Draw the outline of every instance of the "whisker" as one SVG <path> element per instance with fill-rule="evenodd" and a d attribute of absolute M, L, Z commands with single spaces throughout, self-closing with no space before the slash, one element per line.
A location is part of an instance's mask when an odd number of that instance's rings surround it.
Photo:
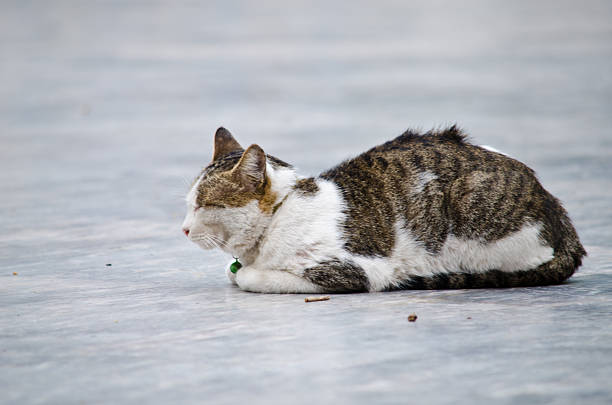
<path fill-rule="evenodd" d="M 190 187 L 191 187 L 192 184 L 192 180 L 191 182 L 187 177 L 181 176 L 181 180 L 184 182 L 185 186 Z"/>
<path fill-rule="evenodd" d="M 208 235 L 212 241 L 213 241 L 220 247 L 228 247 L 227 242 L 226 242 L 220 238 L 214 235 Z"/>
<path fill-rule="evenodd" d="M 199 236 L 191 239 L 193 240 L 191 241 L 204 241 L 215 246 L 219 248 L 228 247 L 227 242 L 224 241 L 218 237 L 211 235 L 207 234 L 203 234 Z"/>

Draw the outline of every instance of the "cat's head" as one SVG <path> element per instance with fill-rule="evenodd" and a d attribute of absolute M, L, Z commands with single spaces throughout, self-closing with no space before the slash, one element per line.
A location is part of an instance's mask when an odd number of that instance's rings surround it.
<path fill-rule="evenodd" d="M 282 181 L 274 181 L 288 176 L 278 176 L 279 172 L 293 172 L 291 166 L 271 156 L 267 156 L 258 145 L 251 145 L 245 151 L 228 130 L 222 127 L 215 132 L 213 156 L 212 161 L 195 180 L 187 196 L 187 213 L 182 226 L 184 232 L 189 239 L 204 249 L 218 247 L 238 257 L 253 247 L 261 236 L 281 199 L 284 188 Z"/>

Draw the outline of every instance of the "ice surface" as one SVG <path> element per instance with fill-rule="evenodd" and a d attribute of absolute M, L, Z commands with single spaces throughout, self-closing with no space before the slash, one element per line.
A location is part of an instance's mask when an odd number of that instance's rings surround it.
<path fill-rule="evenodd" d="M 612 402 L 612 113 L 612 6 L 606 1 L 378 2 L 152 2 L 6 1 L 0 4 L 0 268 L 0 403 L 105 403 L 324 404 L 328 403 L 507 404 L 608 404 Z M 565 202 L 589 254 L 579 273 L 563 286 L 501 290 L 417 291 L 333 296 L 328 302 L 304 303 L 304 295 L 260 295 L 241 292 L 229 284 L 223 271 L 230 258 L 218 252 L 203 252 L 187 242 L 180 231 L 188 182 L 210 158 L 212 133 L 221 124 L 231 129 L 245 146 L 254 142 L 310 175 L 413 127 L 427 128 L 458 121 L 477 143 L 490 145 L 533 166 L 546 188 Z M 413 311 L 419 317 L 415 323 L 406 320 Z"/>

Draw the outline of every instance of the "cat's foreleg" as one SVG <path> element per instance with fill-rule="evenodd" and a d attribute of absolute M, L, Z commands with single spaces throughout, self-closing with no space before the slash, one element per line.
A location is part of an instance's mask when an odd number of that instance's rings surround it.
<path fill-rule="evenodd" d="M 317 285 L 305 279 L 286 271 L 276 270 L 266 270 L 260 269 L 250 266 L 240 269 L 235 275 L 235 280 L 239 288 L 245 291 L 265 293 L 319 293 L 324 291 L 323 287 Z"/>

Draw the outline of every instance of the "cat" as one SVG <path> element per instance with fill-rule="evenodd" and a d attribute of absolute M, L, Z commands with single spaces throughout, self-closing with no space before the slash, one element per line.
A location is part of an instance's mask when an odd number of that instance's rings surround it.
<path fill-rule="evenodd" d="M 243 267 L 234 272 L 226 269 L 228 278 L 242 290 L 266 293 L 372 292 L 401 289 L 446 289 L 536 286 L 563 283 L 579 266 L 586 253 L 561 203 L 543 188 L 530 168 L 507 156 L 472 144 L 457 126 L 420 134 L 409 130 L 398 137 L 344 162 L 316 177 L 301 178 L 291 165 L 265 153 L 259 145 L 251 145 L 245 151 L 228 130 L 222 127 L 215 132 L 212 161 L 195 180 L 186 198 L 188 209 L 183 225 L 184 235 L 204 249 L 219 248 L 234 256 Z"/>

